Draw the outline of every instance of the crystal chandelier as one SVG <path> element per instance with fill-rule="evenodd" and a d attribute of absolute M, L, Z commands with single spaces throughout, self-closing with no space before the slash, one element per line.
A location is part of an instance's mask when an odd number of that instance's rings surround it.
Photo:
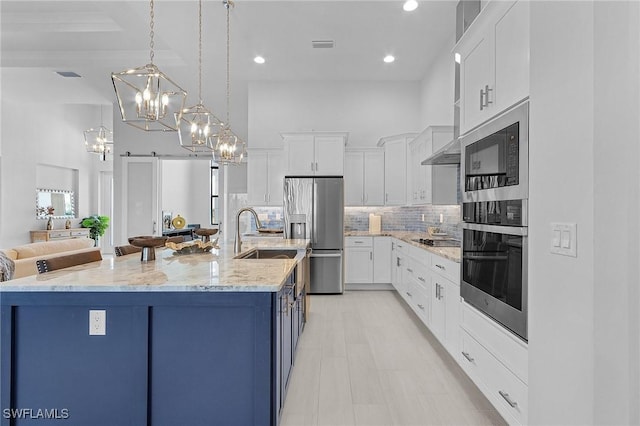
<path fill-rule="evenodd" d="M 123 122 L 147 131 L 176 131 L 178 127 L 175 121 L 181 116 L 187 94 L 184 90 L 163 73 L 153 62 L 154 56 L 154 0 L 150 0 L 150 62 L 144 66 L 111 74 L 114 87 Z"/>
<path fill-rule="evenodd" d="M 226 72 L 227 76 L 226 81 L 226 102 L 227 106 L 226 113 L 226 121 L 217 136 L 217 141 L 214 153 L 214 161 L 223 164 L 236 164 L 241 163 L 246 154 L 246 148 L 244 142 L 236 136 L 230 127 L 230 121 L 229 117 L 230 113 L 230 10 L 234 5 L 233 0 L 223 0 L 223 4 L 227 10 L 226 18 L 227 40 L 226 46 L 227 50 L 226 60 L 227 64 Z"/>
<path fill-rule="evenodd" d="M 198 19 L 199 17 L 199 48 L 198 89 L 199 103 L 193 107 L 185 108 L 182 112 L 181 119 L 177 113 L 175 118 L 178 128 L 178 132 L 180 143 L 182 147 L 193 152 L 212 152 L 214 148 L 213 138 L 217 135 L 222 125 L 221 121 L 216 117 L 203 105 L 202 94 L 202 0 L 199 0 Z"/>
<path fill-rule="evenodd" d="M 98 154 L 101 161 L 106 161 L 106 156 L 112 153 L 113 149 L 113 132 L 105 127 L 103 126 L 102 111 L 102 105 L 101 107 L 101 125 L 96 129 L 92 128 L 84 131 L 84 139 L 87 152 Z"/>

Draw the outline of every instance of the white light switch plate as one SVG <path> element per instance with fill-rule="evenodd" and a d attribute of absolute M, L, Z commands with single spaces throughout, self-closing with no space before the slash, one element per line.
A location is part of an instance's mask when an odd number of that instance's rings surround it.
<path fill-rule="evenodd" d="M 89 335 L 106 335 L 106 310 L 89 310 Z"/>
<path fill-rule="evenodd" d="M 577 224 L 573 223 L 551 223 L 550 248 L 551 253 L 573 257 L 577 257 Z"/>

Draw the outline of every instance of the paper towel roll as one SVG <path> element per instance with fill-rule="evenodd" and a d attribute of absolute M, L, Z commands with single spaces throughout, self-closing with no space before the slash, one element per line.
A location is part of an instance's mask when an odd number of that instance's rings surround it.
<path fill-rule="evenodd" d="M 381 231 L 381 215 L 371 214 L 369 216 L 369 232 L 372 233 L 380 233 Z"/>

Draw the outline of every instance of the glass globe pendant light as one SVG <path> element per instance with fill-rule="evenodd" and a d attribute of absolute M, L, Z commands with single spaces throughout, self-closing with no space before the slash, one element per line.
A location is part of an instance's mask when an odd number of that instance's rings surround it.
<path fill-rule="evenodd" d="M 198 88 L 199 104 L 182 110 L 181 119 L 177 113 L 175 117 L 178 128 L 178 132 L 180 143 L 182 147 L 193 152 L 211 152 L 215 149 L 213 140 L 220 130 L 222 124 L 220 120 L 215 116 L 203 105 L 202 88 L 202 0 L 199 0 L 198 19 L 199 17 L 199 48 Z"/>
<path fill-rule="evenodd" d="M 181 116 L 187 93 L 167 76 L 153 63 L 154 57 L 154 0 L 150 0 L 150 62 L 144 66 L 111 74 L 112 80 L 123 122 L 146 131 L 175 131 L 179 128 L 176 123 L 176 113 Z"/>
<path fill-rule="evenodd" d="M 227 73 L 226 84 L 226 102 L 227 106 L 226 113 L 226 120 L 217 136 L 217 141 L 214 153 L 214 161 L 220 164 L 237 164 L 241 163 L 246 154 L 246 147 L 243 141 L 231 130 L 229 117 L 230 113 L 230 10 L 234 5 L 233 0 L 223 0 L 223 4 L 227 10 L 226 18 L 227 34 L 227 41 L 226 45 L 227 51 L 227 55 L 226 60 L 227 64 L 226 75 Z"/>

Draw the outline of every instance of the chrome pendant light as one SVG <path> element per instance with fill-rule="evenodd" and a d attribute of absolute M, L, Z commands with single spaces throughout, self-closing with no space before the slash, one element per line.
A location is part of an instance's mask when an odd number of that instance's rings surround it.
<path fill-rule="evenodd" d="M 227 50 L 226 89 L 226 102 L 227 106 L 226 115 L 226 120 L 221 130 L 217 136 L 217 141 L 214 153 L 214 161 L 220 164 L 240 164 L 246 155 L 246 148 L 244 142 L 231 130 L 229 117 L 230 115 L 230 10 L 234 5 L 233 0 L 223 0 L 223 4 L 227 10 L 226 18 L 227 40 L 226 46 Z"/>
<path fill-rule="evenodd" d="M 183 109 L 181 119 L 177 113 L 175 118 L 178 128 L 178 132 L 180 143 L 182 147 L 193 152 L 207 152 L 211 153 L 214 149 L 214 144 L 213 139 L 219 132 L 222 126 L 221 121 L 216 117 L 203 105 L 202 88 L 202 0 L 199 0 L 198 19 L 199 17 L 199 39 L 198 50 L 199 54 L 198 77 L 198 90 L 199 102 L 197 105 Z"/>
<path fill-rule="evenodd" d="M 187 93 L 183 89 L 168 77 L 153 63 L 154 57 L 154 0 L 150 0 L 150 62 L 144 66 L 111 74 L 112 80 L 123 122 L 147 131 L 175 131 L 179 128 L 176 123 L 176 113 L 181 117 Z"/>
<path fill-rule="evenodd" d="M 84 131 L 84 139 L 87 152 L 98 154 L 101 161 L 106 161 L 106 156 L 113 153 L 113 132 L 104 126 L 103 124 L 102 105 L 101 108 L 101 125 L 96 129 L 92 128 Z"/>

